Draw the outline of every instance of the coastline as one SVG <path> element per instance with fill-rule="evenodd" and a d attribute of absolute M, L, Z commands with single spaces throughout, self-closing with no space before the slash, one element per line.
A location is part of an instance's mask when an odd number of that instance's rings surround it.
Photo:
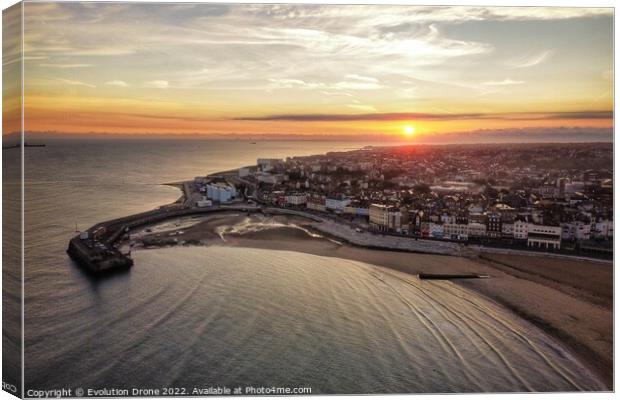
<path fill-rule="evenodd" d="M 452 281 L 487 298 L 542 330 L 564 346 L 598 376 L 608 389 L 612 390 L 613 308 L 612 264 L 570 260 L 548 259 L 544 255 L 530 256 L 495 254 L 470 254 L 460 257 L 456 256 L 375 249 L 351 245 L 330 238 L 314 229 L 312 222 L 301 217 L 280 215 L 268 216 L 230 212 L 199 218 L 197 223 L 187 226 L 169 225 L 160 230 L 133 235 L 131 241 L 145 248 L 178 245 L 217 245 L 291 251 L 358 261 L 414 275 L 421 273 L 477 273 L 490 275 L 490 279 Z"/>

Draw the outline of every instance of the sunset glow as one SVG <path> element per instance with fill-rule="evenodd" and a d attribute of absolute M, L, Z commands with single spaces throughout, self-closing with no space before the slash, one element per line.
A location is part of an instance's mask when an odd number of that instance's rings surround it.
<path fill-rule="evenodd" d="M 379 135 L 419 140 L 444 133 L 482 130 L 592 128 L 609 130 L 612 125 L 612 9 L 420 7 L 352 6 L 181 4 L 29 3 L 25 4 L 25 98 L 27 131 L 78 133 L 151 134 L 339 135 L 344 136 Z"/>

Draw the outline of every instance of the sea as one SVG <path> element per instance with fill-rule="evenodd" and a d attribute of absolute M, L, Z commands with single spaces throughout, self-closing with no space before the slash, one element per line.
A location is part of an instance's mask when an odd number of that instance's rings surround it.
<path fill-rule="evenodd" d="M 25 388 L 34 390 L 69 389 L 98 390 L 173 389 L 189 395 L 212 388 L 263 388 L 278 389 L 309 388 L 313 394 L 382 393 L 428 393 L 598 390 L 603 386 L 583 365 L 550 337 L 493 303 L 450 282 L 420 282 L 416 278 L 375 265 L 293 252 L 217 246 L 134 250 L 135 265 L 129 272 L 96 279 L 84 273 L 65 253 L 69 239 L 78 232 L 104 220 L 144 211 L 176 200 L 181 192 L 165 184 L 255 163 L 258 157 L 285 157 L 354 149 L 382 143 L 319 141 L 259 141 L 254 144 L 240 140 L 55 140 L 44 147 L 25 148 Z M 5 175 L 4 190 L 15 182 Z"/>

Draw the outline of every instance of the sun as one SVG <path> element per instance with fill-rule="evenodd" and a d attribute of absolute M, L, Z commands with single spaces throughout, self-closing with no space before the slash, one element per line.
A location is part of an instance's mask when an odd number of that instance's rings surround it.
<path fill-rule="evenodd" d="M 415 133 L 415 129 L 414 127 L 410 125 L 406 125 L 404 128 L 404 132 L 405 136 L 409 137 L 413 137 Z"/>

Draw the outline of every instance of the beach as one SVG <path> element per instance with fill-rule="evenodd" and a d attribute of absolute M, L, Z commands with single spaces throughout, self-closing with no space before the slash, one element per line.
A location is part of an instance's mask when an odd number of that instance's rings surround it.
<path fill-rule="evenodd" d="M 552 337 L 578 358 L 612 391 L 613 339 L 613 268 L 612 263 L 549 258 L 543 255 L 525 256 L 494 254 L 472 254 L 466 257 L 460 257 L 371 249 L 344 244 L 335 239 L 328 238 L 313 230 L 311 221 L 301 217 L 236 213 L 231 212 L 205 217 L 197 217 L 159 224 L 132 233 L 131 240 L 134 248 L 153 248 L 176 245 L 212 245 L 290 251 L 362 262 L 414 275 L 421 273 L 480 274 L 489 275 L 490 279 L 453 280 L 454 284 L 475 292 L 524 319 Z"/>

